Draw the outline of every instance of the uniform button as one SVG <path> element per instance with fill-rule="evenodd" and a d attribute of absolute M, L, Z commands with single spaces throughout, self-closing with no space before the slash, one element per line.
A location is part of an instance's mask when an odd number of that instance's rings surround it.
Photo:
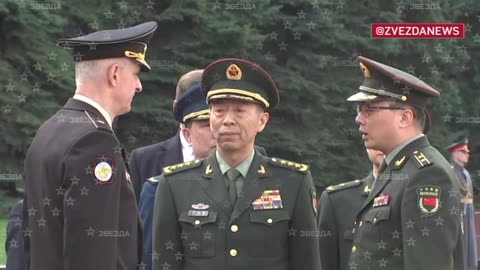
<path fill-rule="evenodd" d="M 237 225 L 232 225 L 231 228 L 232 233 L 233 232 L 237 232 L 239 228 L 238 227 Z"/>
<path fill-rule="evenodd" d="M 360 221 L 359 224 L 360 229 L 363 225 L 363 221 Z"/>
<path fill-rule="evenodd" d="M 352 249 L 352 253 L 356 253 L 357 249 L 356 246 L 353 246 Z"/>
<path fill-rule="evenodd" d="M 200 223 L 199 219 L 198 221 L 197 219 L 194 223 L 195 225 L 199 225 Z"/>
<path fill-rule="evenodd" d="M 271 224 L 273 221 L 270 217 L 268 220 L 267 218 L 267 223 Z"/>
<path fill-rule="evenodd" d="M 231 249 L 230 251 L 230 255 L 233 257 L 237 256 L 238 253 L 236 249 Z"/>
<path fill-rule="evenodd" d="M 377 218 L 374 218 L 373 221 L 374 224 L 376 224 L 377 220 Z"/>

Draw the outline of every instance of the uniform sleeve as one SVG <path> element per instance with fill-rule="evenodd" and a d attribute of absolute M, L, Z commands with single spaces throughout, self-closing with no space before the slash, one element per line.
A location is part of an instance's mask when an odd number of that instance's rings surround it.
<path fill-rule="evenodd" d="M 297 194 L 295 208 L 292 217 L 290 226 L 291 234 L 289 231 L 289 254 L 290 270 L 317 270 L 321 269 L 320 262 L 317 219 L 315 213 L 312 195 L 312 191 L 314 188 L 313 181 L 310 172 L 308 171 L 303 180 Z"/>
<path fill-rule="evenodd" d="M 404 191 L 403 199 L 401 209 L 402 234 L 405 269 L 442 270 L 458 269 L 458 261 L 463 259 L 461 255 L 455 254 L 455 250 L 461 249 L 462 242 L 461 223 L 461 213 L 458 195 L 458 190 L 453 186 L 448 174 L 439 167 L 429 166 L 420 169 L 417 173 L 410 178 Z M 424 193 L 425 189 L 430 190 L 430 193 Z M 438 196 L 435 195 L 435 190 L 439 191 Z"/>
<path fill-rule="evenodd" d="M 130 175 L 133 186 L 137 200 L 137 202 L 139 201 L 141 189 L 142 189 L 142 182 L 146 179 L 141 179 L 141 178 L 137 163 L 137 150 L 135 150 L 131 152 L 128 163 L 129 167 Z"/>
<path fill-rule="evenodd" d="M 25 269 L 25 258 L 23 246 L 24 240 L 24 235 L 22 231 L 22 219 L 23 201 L 20 201 L 12 210 L 9 217 L 7 228 L 7 235 L 5 244 L 7 257 L 6 267 L 10 270 L 21 270 Z"/>
<path fill-rule="evenodd" d="M 64 257 L 64 269 L 76 270 L 93 269 L 117 269 L 118 251 L 118 241 L 124 241 L 125 237 L 133 237 L 137 234 L 119 226 L 119 214 L 125 215 L 130 214 L 124 209 L 119 209 L 121 194 L 121 181 L 126 181 L 125 168 L 121 154 L 121 150 L 113 134 L 100 130 L 96 130 L 81 137 L 74 143 L 65 155 L 63 185 L 65 190 L 63 202 L 63 213 L 56 213 L 63 216 L 64 251 L 58 255 Z M 124 258 L 127 262 L 130 258 Z M 137 219 L 135 215 L 132 219 Z"/>
<path fill-rule="evenodd" d="M 337 226 L 335 220 L 334 212 L 332 208 L 333 206 L 330 201 L 329 195 L 325 190 L 320 197 L 319 210 L 319 217 L 318 221 L 319 227 L 319 240 L 320 258 L 322 269 L 339 269 L 339 255 L 338 243 Z"/>
<path fill-rule="evenodd" d="M 181 246 L 180 229 L 176 208 L 172 192 L 164 176 L 162 175 L 159 180 L 155 196 L 155 200 L 153 214 L 153 253 L 152 260 L 153 270 L 161 270 L 163 269 L 176 270 L 180 269 L 184 258 L 184 253 Z"/>
<path fill-rule="evenodd" d="M 157 187 L 150 182 L 146 181 L 143 186 L 142 191 L 140 196 L 139 207 L 140 216 L 143 222 L 144 226 L 144 252 L 143 261 L 146 265 L 145 270 L 151 269 L 152 261 L 152 228 L 153 214 L 153 210 L 156 188 Z"/>

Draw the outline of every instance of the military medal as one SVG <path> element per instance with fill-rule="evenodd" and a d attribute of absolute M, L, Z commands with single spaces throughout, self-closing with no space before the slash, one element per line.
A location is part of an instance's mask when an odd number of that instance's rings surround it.
<path fill-rule="evenodd" d="M 281 196 L 279 190 L 265 190 L 260 197 L 255 200 L 252 204 L 253 210 L 259 210 L 278 209 L 283 208 Z"/>
<path fill-rule="evenodd" d="M 390 198 L 390 194 L 382 193 L 377 197 L 375 198 L 374 199 L 373 207 L 376 207 L 388 205 Z"/>

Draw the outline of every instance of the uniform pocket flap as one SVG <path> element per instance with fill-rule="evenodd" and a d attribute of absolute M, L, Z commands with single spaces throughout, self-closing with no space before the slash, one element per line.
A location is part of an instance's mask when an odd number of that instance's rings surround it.
<path fill-rule="evenodd" d="M 369 222 L 375 224 L 383 220 L 389 220 L 390 218 L 390 214 L 391 206 L 381 206 L 383 207 L 375 208 L 374 208 L 367 213 L 365 215 L 365 222 Z"/>
<path fill-rule="evenodd" d="M 190 216 L 188 211 L 182 213 L 177 221 L 182 222 L 189 223 L 195 226 L 199 226 L 205 224 L 212 223 L 217 221 L 217 212 L 213 212 L 209 211 L 207 216 Z"/>
<path fill-rule="evenodd" d="M 272 225 L 282 221 L 289 220 L 290 218 L 288 211 L 283 209 L 277 209 L 273 210 L 266 210 L 254 211 L 250 213 L 250 221 L 253 223 L 260 223 L 268 225 Z"/>

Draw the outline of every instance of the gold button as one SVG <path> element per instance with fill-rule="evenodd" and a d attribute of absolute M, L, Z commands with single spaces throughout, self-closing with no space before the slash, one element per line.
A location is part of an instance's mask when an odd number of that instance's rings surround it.
<path fill-rule="evenodd" d="M 352 249 L 352 253 L 356 253 L 357 249 L 356 246 L 353 246 Z"/>
<path fill-rule="evenodd" d="M 237 256 L 238 253 L 236 249 L 231 249 L 230 251 L 230 255 L 234 257 Z"/>
<path fill-rule="evenodd" d="M 238 227 L 237 225 L 232 225 L 231 228 L 232 233 L 233 232 L 237 232 L 239 228 Z"/>
<path fill-rule="evenodd" d="M 197 219 L 194 223 L 196 224 L 194 225 L 199 225 L 200 223 L 199 219 L 198 221 Z"/>
<path fill-rule="evenodd" d="M 271 224 L 273 221 L 270 217 L 267 221 L 267 223 Z"/>
<path fill-rule="evenodd" d="M 374 224 L 376 224 L 377 220 L 377 218 L 374 218 L 373 221 Z"/>
<path fill-rule="evenodd" d="M 360 229 L 363 225 L 363 221 L 360 221 L 359 224 Z"/>

